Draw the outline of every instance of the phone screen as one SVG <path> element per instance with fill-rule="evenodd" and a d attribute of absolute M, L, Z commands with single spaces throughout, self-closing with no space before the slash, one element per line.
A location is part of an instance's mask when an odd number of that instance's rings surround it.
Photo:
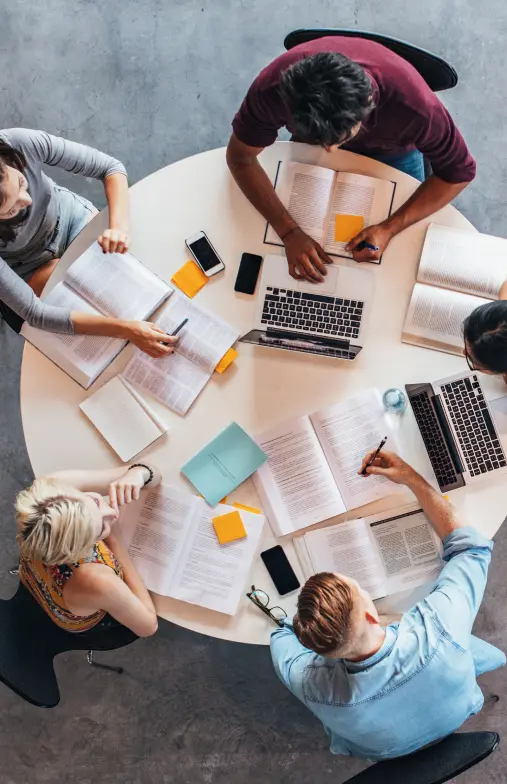
<path fill-rule="evenodd" d="M 261 557 L 272 579 L 279 594 L 284 595 L 300 587 L 300 584 L 281 546 L 278 545 L 261 553 Z"/>
<path fill-rule="evenodd" d="M 262 257 L 258 255 L 247 253 L 243 253 L 234 287 L 235 291 L 247 294 L 254 294 L 259 273 L 262 262 Z"/>
<path fill-rule="evenodd" d="M 188 246 L 204 271 L 206 272 L 219 265 L 221 266 L 222 262 L 214 250 L 209 241 L 204 235 L 194 242 L 188 245 Z"/>

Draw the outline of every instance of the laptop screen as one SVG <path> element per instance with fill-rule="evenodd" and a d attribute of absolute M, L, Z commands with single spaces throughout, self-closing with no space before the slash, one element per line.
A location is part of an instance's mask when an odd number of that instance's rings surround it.
<path fill-rule="evenodd" d="M 299 352 L 319 355 L 338 359 L 353 360 L 361 350 L 361 346 L 336 347 L 320 341 L 317 339 L 310 340 L 300 339 L 292 339 L 277 337 L 272 335 L 268 335 L 264 332 L 260 330 L 253 330 L 240 338 L 240 342 L 255 344 L 261 346 Z"/>

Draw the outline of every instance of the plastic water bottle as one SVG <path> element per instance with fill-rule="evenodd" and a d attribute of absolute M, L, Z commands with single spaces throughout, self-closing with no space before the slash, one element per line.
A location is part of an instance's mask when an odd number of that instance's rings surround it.
<path fill-rule="evenodd" d="M 405 394 L 402 390 L 395 388 L 388 388 L 383 395 L 382 400 L 385 410 L 390 413 L 402 414 L 406 410 L 407 404 L 407 398 Z"/>

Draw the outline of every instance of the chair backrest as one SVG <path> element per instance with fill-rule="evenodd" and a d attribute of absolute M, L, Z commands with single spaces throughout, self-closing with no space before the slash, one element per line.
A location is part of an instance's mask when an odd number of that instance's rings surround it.
<path fill-rule="evenodd" d="M 488 732 L 472 732 L 470 733 L 454 733 L 438 743 L 420 750 L 413 754 L 376 764 L 350 779 L 344 784 L 415 784 L 444 784 L 482 761 L 496 749 L 500 739 L 498 733 Z"/>
<path fill-rule="evenodd" d="M 329 36 L 338 36 L 362 38 L 374 41 L 393 51 L 411 64 L 420 74 L 434 92 L 452 88 L 458 83 L 458 76 L 454 68 L 440 57 L 424 49 L 415 46 L 407 42 L 388 36 L 372 32 L 347 29 L 298 29 L 288 34 L 284 41 L 284 46 L 288 50 L 300 44 L 319 38 Z"/>
<path fill-rule="evenodd" d="M 0 681 L 30 703 L 40 707 L 55 707 L 61 699 L 53 665 L 54 656 L 62 652 L 72 650 L 113 650 L 133 642 L 138 637 L 112 619 L 96 626 L 88 632 L 72 633 L 59 628 L 33 598 L 20 581 L 16 594 L 10 600 L 0 600 Z"/>

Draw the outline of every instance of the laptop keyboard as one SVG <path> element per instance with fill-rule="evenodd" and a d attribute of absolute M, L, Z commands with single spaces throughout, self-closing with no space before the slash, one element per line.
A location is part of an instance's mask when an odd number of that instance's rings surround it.
<path fill-rule="evenodd" d="M 261 323 L 278 329 L 299 331 L 340 336 L 350 340 L 358 337 L 365 302 L 273 287 L 267 287 L 261 319 Z"/>
<path fill-rule="evenodd" d="M 410 402 L 433 469 L 440 488 L 455 484 L 458 477 L 445 440 L 440 429 L 438 421 L 429 396 L 426 391 L 410 396 Z"/>
<path fill-rule="evenodd" d="M 442 385 L 442 393 L 453 425 L 456 432 L 464 459 L 471 476 L 476 476 L 506 466 L 507 462 L 477 376 L 475 375 Z"/>

